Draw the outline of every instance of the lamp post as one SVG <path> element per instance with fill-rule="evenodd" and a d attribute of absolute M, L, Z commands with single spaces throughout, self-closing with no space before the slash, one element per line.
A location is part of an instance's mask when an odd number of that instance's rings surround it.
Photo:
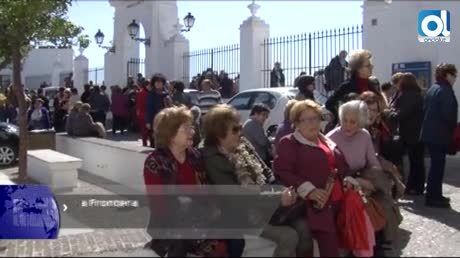
<path fill-rule="evenodd" d="M 94 37 L 95 37 L 95 40 L 99 47 L 102 48 L 106 49 L 110 52 L 114 53 L 115 51 L 115 46 L 102 46 L 102 44 L 104 40 L 105 36 L 101 30 L 99 28 L 98 30 Z"/>
<path fill-rule="evenodd" d="M 195 21 L 195 17 L 189 12 L 183 19 L 184 23 L 186 29 L 181 29 L 181 32 L 189 32 L 190 30 L 194 25 Z"/>
<path fill-rule="evenodd" d="M 129 36 L 130 35 L 132 39 L 141 42 L 143 42 L 145 45 L 150 47 L 150 37 L 144 38 L 138 38 L 137 36 L 139 32 L 140 27 L 139 24 L 136 23 L 136 20 L 132 19 L 134 20 L 128 25 Z"/>

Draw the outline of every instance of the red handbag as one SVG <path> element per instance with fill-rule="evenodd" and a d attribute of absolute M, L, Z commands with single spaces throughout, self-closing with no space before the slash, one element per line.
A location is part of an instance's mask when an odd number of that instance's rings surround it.
<path fill-rule="evenodd" d="M 457 152 L 460 151 L 460 123 L 458 123 L 456 128 L 452 139 L 448 148 L 448 154 L 451 155 L 456 155 Z"/>
<path fill-rule="evenodd" d="M 337 218 L 337 228 L 340 248 L 348 250 L 365 250 L 369 249 L 369 243 L 365 217 L 364 215 L 365 209 L 361 197 L 357 191 L 349 190 L 344 193 L 344 198 L 343 203 Z"/>

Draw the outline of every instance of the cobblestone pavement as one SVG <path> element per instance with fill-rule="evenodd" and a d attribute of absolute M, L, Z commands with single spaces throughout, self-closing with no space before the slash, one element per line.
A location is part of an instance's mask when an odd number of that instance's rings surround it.
<path fill-rule="evenodd" d="M 425 207 L 423 197 L 408 198 L 401 200 L 401 206 L 404 219 L 401 226 L 396 256 L 460 256 L 460 156 L 448 158 L 444 191 L 445 195 L 451 198 L 452 210 Z M 53 257 L 74 256 L 94 256 L 107 257 L 111 255 L 118 257 L 145 256 L 154 256 L 153 251 L 141 250 L 150 237 L 141 229 L 114 229 L 100 230 L 77 230 L 73 232 L 69 230 L 62 230 L 59 239 L 55 240 L 0 241 L 0 246 L 6 246 L 5 250 L 0 250 L 0 257 L 49 256 Z M 79 180 L 77 188 L 71 194 L 106 194 L 111 192 L 107 190 L 87 182 Z M 14 178 L 16 174 L 16 168 L 0 170 L 0 172 Z"/>

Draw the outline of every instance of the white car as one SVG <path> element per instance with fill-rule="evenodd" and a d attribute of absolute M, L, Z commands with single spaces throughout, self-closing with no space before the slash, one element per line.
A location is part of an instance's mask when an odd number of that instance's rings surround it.
<path fill-rule="evenodd" d="M 278 88 L 263 88 L 247 90 L 239 93 L 230 99 L 227 103 L 236 109 L 237 109 L 240 114 L 242 124 L 249 118 L 250 112 L 254 104 L 258 103 L 262 103 L 268 106 L 271 110 L 270 114 L 264 125 L 264 129 L 269 137 L 274 136 L 277 126 L 284 121 L 284 113 L 285 107 L 288 101 L 295 98 L 298 93 L 298 89 L 290 87 L 282 87 Z M 323 120 L 320 124 L 323 131 L 329 119 L 329 112 L 324 107 L 325 100 L 321 101 L 317 96 L 319 94 L 315 92 L 315 97 L 319 103 L 323 106 Z"/>
<path fill-rule="evenodd" d="M 279 124 L 283 122 L 285 106 L 290 99 L 295 99 L 298 92 L 298 88 L 284 87 L 278 88 L 263 88 L 247 90 L 239 93 L 231 98 L 227 103 L 236 109 L 237 109 L 240 114 L 242 123 L 244 123 L 249 117 L 252 107 L 257 103 L 262 103 L 268 106 L 271 110 L 270 114 L 264 126 L 264 130 L 268 132 L 273 132 Z"/>

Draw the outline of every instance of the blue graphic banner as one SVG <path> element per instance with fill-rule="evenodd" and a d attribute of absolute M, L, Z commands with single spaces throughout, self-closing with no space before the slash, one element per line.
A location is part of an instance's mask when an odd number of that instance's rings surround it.
<path fill-rule="evenodd" d="M 57 239 L 60 226 L 60 216 L 58 206 L 51 190 L 45 185 L 0 185 L 0 239 Z"/>
<path fill-rule="evenodd" d="M 431 85 L 431 62 L 406 62 L 404 63 L 396 63 L 392 64 L 392 74 L 394 74 L 398 72 L 410 72 L 414 74 L 420 87 L 425 90 L 428 89 Z"/>

